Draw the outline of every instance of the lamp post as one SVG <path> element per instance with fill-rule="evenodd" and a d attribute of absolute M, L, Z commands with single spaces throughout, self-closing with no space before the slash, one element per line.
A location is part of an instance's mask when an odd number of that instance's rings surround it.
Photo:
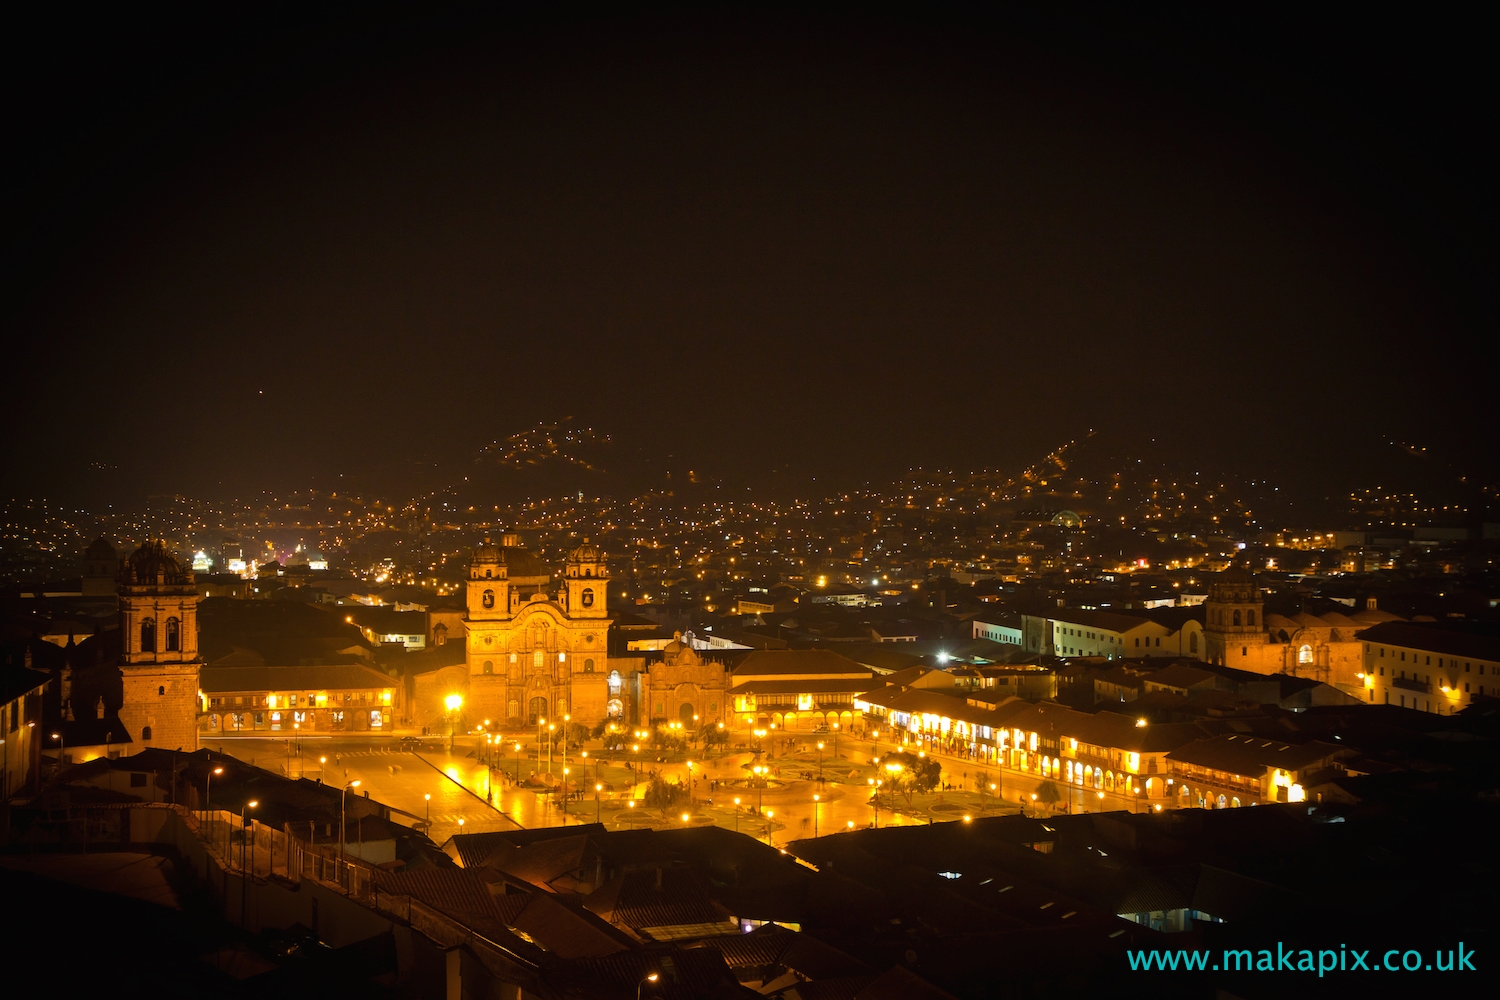
<path fill-rule="evenodd" d="M 340 873 L 341 880 L 345 875 L 344 866 L 346 862 L 346 845 L 347 841 L 346 830 L 346 815 L 347 793 L 351 788 L 358 787 L 361 783 L 360 779 L 350 782 L 346 782 L 341 793 L 340 845 L 339 855 L 341 864 Z"/>
<path fill-rule="evenodd" d="M 555 734 L 556 728 L 555 723 L 549 723 L 547 727 L 548 733 L 547 747 L 548 751 L 548 773 L 550 776 L 553 772 L 553 761 L 554 743 L 553 734 Z"/>
<path fill-rule="evenodd" d="M 816 745 L 819 752 L 818 763 L 818 781 L 821 788 L 823 781 L 823 751 L 825 745 L 823 741 L 818 741 Z"/>
<path fill-rule="evenodd" d="M 324 781 L 326 774 L 326 763 L 327 759 L 326 755 L 320 756 L 320 767 L 319 784 L 321 785 Z"/>
<path fill-rule="evenodd" d="M 833 731 L 833 755 L 837 760 L 838 756 L 838 747 L 837 747 L 840 724 L 841 723 L 835 722 L 830 725 Z"/>
<path fill-rule="evenodd" d="M 258 807 L 258 800 L 249 800 L 242 809 L 242 858 L 241 862 L 242 884 L 241 900 L 242 904 L 241 921 L 242 930 L 245 924 L 247 886 L 246 869 L 246 852 L 248 837 L 248 831 L 250 827 L 249 810 Z"/>
<path fill-rule="evenodd" d="M 764 815 L 766 823 L 765 829 L 767 846 L 771 846 L 771 825 L 774 814 L 774 811 L 766 811 Z"/>
<path fill-rule="evenodd" d="M 686 763 L 689 781 L 689 800 L 690 810 L 694 804 L 693 785 L 693 761 L 689 760 Z"/>
<path fill-rule="evenodd" d="M 211 811 L 211 781 L 214 774 L 223 774 L 223 768 L 219 767 L 213 769 L 207 773 L 206 778 L 205 801 L 205 807 L 204 811 L 206 820 Z"/>
<path fill-rule="evenodd" d="M 602 785 L 602 783 L 596 782 L 595 786 L 596 796 L 596 825 L 600 823 L 600 816 Z"/>
<path fill-rule="evenodd" d="M 566 826 L 566 810 L 568 799 L 568 779 L 570 772 L 567 762 L 568 738 L 568 729 L 571 718 L 571 714 L 565 714 L 562 730 L 562 756 L 563 774 L 562 791 L 563 795 L 562 818 L 562 825 Z"/>
<path fill-rule="evenodd" d="M 456 693 L 448 695 L 445 699 L 445 704 L 450 717 L 450 741 L 449 752 L 453 754 L 456 728 L 456 721 L 458 713 L 462 706 L 463 702 L 462 696 Z"/>
<path fill-rule="evenodd" d="M 51 738 L 59 742 L 58 768 L 57 768 L 59 774 L 64 766 L 65 746 L 65 742 L 63 736 L 60 732 L 55 732 L 51 734 Z"/>
<path fill-rule="evenodd" d="M 430 809 L 431 793 L 424 793 L 424 797 L 426 810 L 426 822 L 430 832 Z"/>
<path fill-rule="evenodd" d="M 815 792 L 813 796 L 814 812 L 814 833 L 816 839 L 819 834 L 819 813 L 820 795 Z"/>
<path fill-rule="evenodd" d="M 638 982 L 637 996 L 637 1000 L 641 1000 L 642 994 L 642 990 L 647 983 L 655 983 L 659 978 L 659 974 L 653 972 Z"/>
<path fill-rule="evenodd" d="M 519 765 L 522 746 L 518 741 L 514 743 L 515 761 L 515 784 L 519 786 Z"/>

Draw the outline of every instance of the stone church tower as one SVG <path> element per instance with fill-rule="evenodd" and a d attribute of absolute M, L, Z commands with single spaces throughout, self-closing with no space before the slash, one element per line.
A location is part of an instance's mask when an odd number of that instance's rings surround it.
<path fill-rule="evenodd" d="M 510 534 L 497 547 L 488 539 L 474 550 L 467 583 L 466 654 L 469 676 L 468 719 L 491 719 L 495 725 L 513 729 L 535 725 L 538 719 L 561 722 L 566 714 L 575 722 L 591 726 L 604 720 L 609 698 L 606 678 L 608 618 L 607 607 L 608 570 L 604 553 L 586 541 L 567 555 L 561 587 L 549 594 L 551 578 L 543 565 Z"/>
<path fill-rule="evenodd" d="M 155 747 L 193 751 L 197 749 L 200 702 L 197 609 L 199 598 L 193 577 L 159 540 L 148 541 L 127 558 L 118 578 L 123 648 L 119 667 L 122 678 L 122 702 L 118 715 L 140 748 Z"/>
<path fill-rule="evenodd" d="M 1243 569 L 1232 569 L 1219 574 L 1209 585 L 1204 624 L 1205 658 L 1207 662 L 1256 671 L 1260 671 L 1267 639 L 1260 591 L 1251 574 Z"/>

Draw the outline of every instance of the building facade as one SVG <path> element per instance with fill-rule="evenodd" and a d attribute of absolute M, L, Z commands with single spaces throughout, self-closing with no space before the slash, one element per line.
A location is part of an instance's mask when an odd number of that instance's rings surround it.
<path fill-rule="evenodd" d="M 572 717 L 572 721 L 592 726 L 607 718 L 611 693 L 606 677 L 609 619 L 607 609 L 608 572 L 605 554 L 586 541 L 568 554 L 560 586 L 554 590 L 547 568 L 520 546 L 517 536 L 507 535 L 498 547 L 487 540 L 474 550 L 467 585 L 467 611 L 464 624 L 469 686 L 466 715 L 502 721 L 507 728 L 534 725 L 538 719 Z"/>
<path fill-rule="evenodd" d="M 1260 589 L 1248 572 L 1236 569 L 1223 572 L 1209 586 L 1203 631 L 1206 662 L 1267 674 L 1284 673 L 1315 679 L 1366 701 L 1363 681 L 1364 651 L 1358 633 L 1384 622 L 1400 621 L 1399 617 L 1379 610 L 1371 598 L 1364 609 L 1347 616 L 1340 613 L 1314 615 L 1302 612 L 1290 617 L 1265 613 Z"/>

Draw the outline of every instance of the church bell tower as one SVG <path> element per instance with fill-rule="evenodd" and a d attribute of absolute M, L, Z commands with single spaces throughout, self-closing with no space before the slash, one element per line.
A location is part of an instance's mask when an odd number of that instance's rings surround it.
<path fill-rule="evenodd" d="M 147 541 L 126 560 L 119 574 L 118 589 L 124 648 L 120 665 L 123 699 L 118 715 L 140 748 L 155 747 L 196 751 L 198 739 L 198 716 L 201 706 L 197 611 L 199 597 L 192 573 L 185 569 L 160 539 Z"/>

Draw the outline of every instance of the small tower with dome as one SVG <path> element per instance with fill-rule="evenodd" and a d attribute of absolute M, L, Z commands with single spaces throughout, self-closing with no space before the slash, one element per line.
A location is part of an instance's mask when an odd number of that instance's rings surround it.
<path fill-rule="evenodd" d="M 1205 659 L 1211 663 L 1256 670 L 1260 670 L 1261 648 L 1267 643 L 1261 594 L 1253 576 L 1245 569 L 1233 568 L 1217 575 L 1209 584 L 1204 623 Z"/>
<path fill-rule="evenodd" d="M 510 608 L 508 569 L 505 552 L 487 537 L 483 543 L 474 549 L 470 565 L 467 586 L 467 606 L 471 620 L 498 620 L 509 616 Z"/>
<path fill-rule="evenodd" d="M 118 577 L 123 652 L 120 663 L 122 678 L 122 704 L 118 714 L 141 747 L 196 750 L 198 733 L 200 659 L 196 616 L 199 597 L 193 576 L 167 548 L 163 539 L 148 540 L 125 560 Z"/>
<path fill-rule="evenodd" d="M 564 573 L 566 589 L 566 610 L 572 618 L 603 618 L 607 616 L 606 605 L 608 575 L 605 554 L 585 538 L 581 544 L 570 552 L 566 561 Z"/>

